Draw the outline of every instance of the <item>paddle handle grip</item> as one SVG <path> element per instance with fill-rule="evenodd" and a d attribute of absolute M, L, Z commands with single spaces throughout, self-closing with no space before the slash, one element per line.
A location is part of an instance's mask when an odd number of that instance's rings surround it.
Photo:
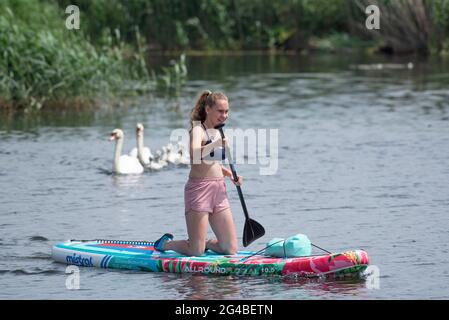
<path fill-rule="evenodd" d="M 237 182 L 238 180 L 238 176 L 235 169 L 234 165 L 231 163 L 230 162 L 230 167 L 233 177 L 234 181 Z"/>

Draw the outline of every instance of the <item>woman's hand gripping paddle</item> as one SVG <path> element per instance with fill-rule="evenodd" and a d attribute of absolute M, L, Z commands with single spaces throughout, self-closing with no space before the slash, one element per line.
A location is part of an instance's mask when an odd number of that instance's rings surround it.
<path fill-rule="evenodd" d="M 246 247 L 258 238 L 262 237 L 265 233 L 264 227 L 254 220 L 250 219 L 248 213 L 241 188 L 241 187 L 236 185 L 241 204 L 245 215 L 245 222 L 243 236 L 243 246 Z M 225 151 L 228 158 L 234 181 L 238 182 L 238 177 L 232 160 L 230 152 L 228 152 L 228 147 L 227 149 L 225 145 Z M 219 131 L 223 140 L 225 138 L 223 130 L 224 123 L 219 125 L 214 128 Z"/>

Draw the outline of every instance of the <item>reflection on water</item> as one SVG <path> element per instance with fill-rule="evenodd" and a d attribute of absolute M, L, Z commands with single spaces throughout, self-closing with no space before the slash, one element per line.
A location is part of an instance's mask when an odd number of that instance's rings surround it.
<path fill-rule="evenodd" d="M 143 97 L 125 107 L 79 112 L 46 111 L 36 115 L 0 115 L 0 270 L 2 285 L 1 298 L 75 299 L 79 298 L 154 299 L 296 299 L 449 298 L 448 290 L 440 285 L 449 275 L 448 239 L 449 121 L 449 65 L 443 60 L 417 61 L 413 59 L 389 61 L 385 58 L 356 56 L 232 56 L 234 57 L 188 57 L 189 80 L 178 101 L 163 96 Z M 153 241 L 166 232 L 174 233 L 176 239 L 186 239 L 183 192 L 189 169 L 180 167 L 132 176 L 113 175 L 111 171 L 114 146 L 106 139 L 113 128 L 122 128 L 125 133 L 123 153 L 128 153 L 135 145 L 135 124 L 141 121 L 145 127 L 145 144 L 155 151 L 167 143 L 173 129 L 188 128 L 188 112 L 198 91 L 206 88 L 223 91 L 230 97 L 230 128 L 279 129 L 279 168 L 275 175 L 260 176 L 259 165 L 240 164 L 237 171 L 246 178 L 243 188 L 250 215 L 265 227 L 266 235 L 247 248 L 256 251 L 263 248 L 270 239 L 304 233 L 315 243 L 333 252 L 351 249 L 365 249 L 380 273 L 380 289 L 367 289 L 365 281 L 202 276 L 121 272 L 82 268 L 82 292 L 68 292 L 65 287 L 65 266 L 51 262 L 48 254 L 52 244 L 72 238 L 138 239 Z M 244 218 L 235 188 L 226 184 L 240 244 Z M 413 69 L 373 70 L 353 66 L 381 63 L 405 64 L 413 62 Z"/>
<path fill-rule="evenodd" d="M 139 185 L 144 177 L 142 174 L 122 175 L 118 174 L 112 174 L 113 184 L 116 187 L 118 187 L 125 192 L 132 191 L 133 188 Z"/>
<path fill-rule="evenodd" d="M 175 278 L 172 284 L 176 289 L 182 299 L 197 300 L 224 299 L 241 299 L 241 289 L 237 283 L 230 277 L 212 277 L 194 274 L 184 274 L 176 278 Z"/>
<path fill-rule="evenodd" d="M 182 274 L 178 275 L 170 274 L 160 275 L 159 279 L 168 287 L 174 288 L 179 298 L 187 300 L 212 300 L 227 299 L 231 300 L 240 299 L 260 299 L 267 298 L 267 294 L 272 299 L 312 299 L 324 297 L 331 298 L 350 296 L 357 298 L 363 298 L 363 291 L 365 291 L 365 280 L 361 279 L 355 279 L 335 280 L 319 278 L 305 278 L 283 277 L 278 276 L 270 277 L 249 277 L 227 276 L 207 276 L 196 274 Z"/>
<path fill-rule="evenodd" d="M 288 297 L 295 299 L 295 295 L 299 292 L 303 291 L 307 292 L 308 298 L 311 299 L 322 298 L 335 299 L 339 297 L 343 298 L 351 296 L 354 298 L 364 298 L 362 293 L 365 289 L 365 279 L 356 279 L 334 280 L 316 278 L 318 279 L 307 279 L 293 278 L 291 279 L 282 279 L 282 288 L 286 293 Z"/>

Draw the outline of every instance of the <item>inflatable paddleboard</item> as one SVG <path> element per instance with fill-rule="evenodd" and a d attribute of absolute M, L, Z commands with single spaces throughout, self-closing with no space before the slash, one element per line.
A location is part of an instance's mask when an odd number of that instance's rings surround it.
<path fill-rule="evenodd" d="M 316 255 L 304 257 L 284 258 L 279 258 L 262 255 L 247 251 L 240 251 L 234 255 L 219 255 L 208 250 L 203 256 L 195 257 L 184 256 L 172 251 L 160 252 L 153 248 L 153 243 L 142 241 L 98 240 L 71 240 L 66 242 L 57 244 L 52 247 L 52 257 L 55 261 L 71 265 L 90 267 L 137 270 L 152 272 L 192 273 L 227 275 L 248 275 L 252 276 L 269 275 L 312 277 L 324 276 L 333 277 L 360 276 L 369 264 L 368 254 L 363 250 L 357 250 L 321 255 Z"/>

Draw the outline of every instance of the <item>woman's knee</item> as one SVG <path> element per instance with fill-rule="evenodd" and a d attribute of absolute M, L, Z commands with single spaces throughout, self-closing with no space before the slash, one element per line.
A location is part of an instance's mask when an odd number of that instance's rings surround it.
<path fill-rule="evenodd" d="M 206 247 L 205 242 L 201 243 L 189 243 L 189 255 L 194 256 L 200 256 L 204 254 Z"/>

